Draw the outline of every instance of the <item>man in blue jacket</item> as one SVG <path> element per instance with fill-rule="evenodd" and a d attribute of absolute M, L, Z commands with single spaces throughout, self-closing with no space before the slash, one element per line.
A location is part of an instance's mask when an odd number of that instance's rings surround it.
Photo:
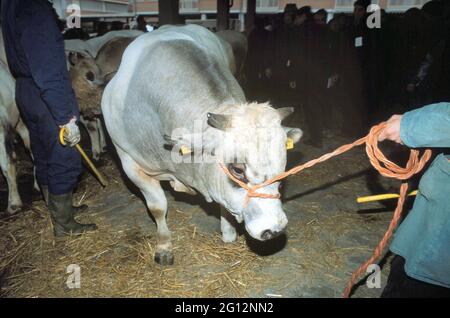
<path fill-rule="evenodd" d="M 435 159 L 420 180 L 419 190 L 412 209 L 397 230 L 390 249 L 396 255 L 393 260 L 387 285 L 383 292 L 382 297 L 450 297 L 450 156 L 440 153 Z M 412 148 L 450 148 L 450 103 L 436 103 L 408 112 L 403 115 L 395 115 L 389 119 L 387 127 L 383 130 L 379 137 L 380 141 L 387 139 L 400 143 Z"/>
<path fill-rule="evenodd" d="M 46 0 L 3 0 L 2 5 L 2 25 L 6 55 L 11 73 L 16 80 L 16 101 L 25 122 L 30 132 L 31 145 L 36 169 L 36 177 L 46 199 L 51 216 L 55 236 L 67 234 L 77 234 L 97 228 L 94 224 L 81 224 L 76 222 L 74 218 L 74 209 L 72 205 L 72 194 L 81 171 L 81 159 L 74 146 L 80 141 L 80 132 L 76 123 L 79 118 L 79 108 L 72 88 L 67 69 L 63 37 L 57 25 L 57 20 L 51 3 Z M 66 130 L 65 140 L 70 147 L 64 147 L 59 142 L 59 131 L 63 126 Z"/>

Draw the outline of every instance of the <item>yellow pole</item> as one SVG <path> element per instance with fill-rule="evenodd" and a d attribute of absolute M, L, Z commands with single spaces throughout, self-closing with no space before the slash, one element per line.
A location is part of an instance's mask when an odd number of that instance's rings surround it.
<path fill-rule="evenodd" d="M 108 183 L 103 177 L 99 171 L 97 170 L 95 166 L 79 144 L 75 145 L 75 146 L 85 161 L 96 176 L 103 187 L 107 187 Z M 65 128 L 61 128 L 59 137 L 62 145 L 65 145 L 64 136 Z"/>
<path fill-rule="evenodd" d="M 398 198 L 399 196 L 399 194 L 381 194 L 379 195 L 368 196 L 362 197 L 358 197 L 357 200 L 358 203 L 365 203 L 369 202 L 386 200 L 391 199 Z M 408 196 L 413 196 L 417 195 L 417 190 L 414 191 L 408 194 Z"/>

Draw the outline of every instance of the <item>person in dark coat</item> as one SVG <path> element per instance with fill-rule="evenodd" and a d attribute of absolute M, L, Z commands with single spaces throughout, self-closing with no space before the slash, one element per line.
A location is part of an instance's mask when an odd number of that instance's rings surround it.
<path fill-rule="evenodd" d="M 297 8 L 295 4 L 287 4 L 283 14 L 283 21 L 282 25 L 273 30 L 270 35 L 265 56 L 265 61 L 266 68 L 265 73 L 266 77 L 270 79 L 274 87 L 273 95 L 277 105 L 284 104 L 296 99 L 295 95 L 297 94 L 296 89 L 297 85 L 296 80 L 296 75 L 299 71 L 299 65 L 298 61 L 299 51 L 299 34 L 298 29 L 294 24 Z"/>
<path fill-rule="evenodd" d="M 247 81 L 247 95 L 249 99 L 254 100 L 258 99 L 262 101 L 268 99 L 264 92 L 267 85 L 267 80 L 264 74 L 265 68 L 264 52 L 265 52 L 270 33 L 265 27 L 266 25 L 266 19 L 257 17 L 255 21 L 255 26 L 248 36 L 248 52 L 244 70 Z"/>
<path fill-rule="evenodd" d="M 324 10 L 318 10 L 315 19 L 313 14 L 300 27 L 301 40 L 300 51 L 302 62 L 302 66 L 298 76 L 303 79 L 298 81 L 301 83 L 301 88 L 302 102 L 307 129 L 307 134 L 304 142 L 317 148 L 321 148 L 323 143 L 323 135 L 325 116 L 324 115 L 328 110 L 327 102 L 325 98 L 327 87 L 327 80 L 330 75 L 328 72 L 327 61 L 328 53 L 326 33 L 326 20 L 327 12 Z"/>
<path fill-rule="evenodd" d="M 58 236 L 72 233 L 77 234 L 96 229 L 95 224 L 81 224 L 75 221 L 74 216 L 75 209 L 72 205 L 72 194 L 81 171 L 81 158 L 74 146 L 80 141 L 80 132 L 77 125 L 79 118 L 79 108 L 71 84 L 67 69 L 63 38 L 52 10 L 52 4 L 46 0 L 3 0 L 2 5 L 2 25 L 6 55 L 11 73 L 16 80 L 16 100 L 22 116 L 29 130 L 32 150 L 36 169 L 36 177 L 47 203 L 53 225 L 54 235 Z M 69 147 L 62 146 L 59 141 L 59 134 L 61 127 L 66 129 L 65 140 Z"/>
<path fill-rule="evenodd" d="M 359 0 L 354 3 L 354 10 L 353 15 L 347 22 L 344 31 L 346 38 L 346 53 L 342 62 L 344 66 L 341 79 L 344 90 L 348 92 L 344 105 L 345 118 L 352 118 L 353 125 L 345 125 L 343 128 L 343 134 L 352 138 L 360 136 L 367 132 L 370 107 L 370 90 L 371 78 L 372 48 L 371 39 L 366 22 L 367 14 L 366 15 L 367 4 L 371 1 Z"/>
<path fill-rule="evenodd" d="M 147 23 L 144 16 L 138 16 L 136 20 L 137 24 L 137 30 L 143 31 L 144 32 L 148 32 L 147 27 Z"/>
<path fill-rule="evenodd" d="M 326 40 L 327 51 L 325 61 L 326 73 L 328 77 L 326 83 L 326 91 L 325 96 L 327 108 L 327 115 L 325 119 L 325 125 L 329 128 L 341 133 L 342 129 L 347 122 L 344 118 L 344 110 L 347 92 L 345 90 L 342 79 L 345 71 L 345 66 L 343 62 L 346 57 L 346 47 L 347 41 L 343 30 L 346 19 L 345 15 L 341 14 L 337 14 L 327 25 Z"/>
<path fill-rule="evenodd" d="M 97 35 L 95 36 L 99 37 L 102 36 L 108 32 L 109 32 L 108 23 L 104 21 L 99 21 L 97 25 Z"/>
<path fill-rule="evenodd" d="M 409 80 L 406 89 L 409 94 L 410 98 L 409 108 L 413 109 L 425 103 L 449 101 L 450 73 L 449 65 L 450 51 L 450 26 L 449 17 L 450 4 L 438 1 L 430 1 L 421 10 L 424 17 L 424 25 L 427 31 L 419 45 L 422 49 L 418 57 L 423 57 L 419 61 L 410 66 L 409 72 L 405 71 Z"/>

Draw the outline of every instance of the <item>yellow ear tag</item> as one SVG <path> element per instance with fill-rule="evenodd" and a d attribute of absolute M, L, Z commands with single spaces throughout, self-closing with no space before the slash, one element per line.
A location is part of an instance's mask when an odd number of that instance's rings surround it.
<path fill-rule="evenodd" d="M 191 153 L 192 151 L 191 149 L 186 146 L 182 145 L 180 148 L 180 152 L 182 155 L 186 155 Z"/>
<path fill-rule="evenodd" d="M 286 147 L 287 150 L 293 149 L 294 147 L 294 142 L 292 138 L 287 138 Z"/>

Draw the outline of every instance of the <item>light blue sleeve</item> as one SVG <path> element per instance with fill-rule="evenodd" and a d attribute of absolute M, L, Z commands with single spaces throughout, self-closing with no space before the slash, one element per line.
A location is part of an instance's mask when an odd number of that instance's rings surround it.
<path fill-rule="evenodd" d="M 450 103 L 436 103 L 405 113 L 402 118 L 400 128 L 400 137 L 404 144 L 411 148 L 428 147 L 432 147 L 445 148 L 450 147 Z"/>

